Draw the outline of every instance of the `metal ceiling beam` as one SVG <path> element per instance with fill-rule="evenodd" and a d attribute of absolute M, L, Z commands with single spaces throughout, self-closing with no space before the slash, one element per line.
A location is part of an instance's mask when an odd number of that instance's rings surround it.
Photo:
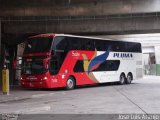
<path fill-rule="evenodd" d="M 0 0 L 0 16 L 67 16 L 65 15 L 74 16 L 89 16 L 93 15 L 97 16 L 101 15 L 120 14 L 140 13 L 160 12 L 160 6 L 159 8 L 160 0 L 114 0 L 116 1 L 108 0 L 71 0 L 73 1 L 67 0 L 35 0 L 31 2 L 27 0 Z"/>
<path fill-rule="evenodd" d="M 123 17 L 112 17 L 108 18 L 102 17 L 88 17 L 80 19 L 75 18 L 63 19 L 57 18 L 59 19 L 50 19 L 46 17 L 37 19 L 33 17 L 26 19 L 25 17 L 18 20 L 17 18 L 11 20 L 3 21 L 4 29 L 3 27 L 4 33 L 11 33 L 22 34 L 26 33 L 30 34 L 35 33 L 46 33 L 50 32 L 59 33 L 65 33 L 80 34 L 78 33 L 85 34 L 114 34 L 143 33 L 147 33 L 151 32 L 152 33 L 156 32 L 160 32 L 160 17 L 157 13 L 157 15 L 151 15 L 145 16 L 143 15 L 139 16 Z M 33 18 L 35 19 L 31 19 L 31 18 Z"/>

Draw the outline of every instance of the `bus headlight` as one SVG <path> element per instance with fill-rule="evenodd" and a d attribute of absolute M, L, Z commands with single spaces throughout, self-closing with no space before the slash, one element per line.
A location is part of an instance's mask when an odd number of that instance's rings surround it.
<path fill-rule="evenodd" d="M 67 68 L 65 71 L 66 75 L 68 72 Z"/>
<path fill-rule="evenodd" d="M 45 77 L 40 80 L 44 81 L 42 80 L 47 80 L 49 78 Z"/>

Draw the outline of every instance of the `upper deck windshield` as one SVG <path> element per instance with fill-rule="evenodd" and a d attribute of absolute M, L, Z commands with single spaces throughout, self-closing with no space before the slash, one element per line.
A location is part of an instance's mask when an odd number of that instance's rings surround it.
<path fill-rule="evenodd" d="M 49 52 L 51 47 L 53 38 L 51 37 L 34 37 L 36 38 L 32 38 L 28 39 L 27 43 L 25 47 L 24 54 L 36 53 L 40 53 Z"/>

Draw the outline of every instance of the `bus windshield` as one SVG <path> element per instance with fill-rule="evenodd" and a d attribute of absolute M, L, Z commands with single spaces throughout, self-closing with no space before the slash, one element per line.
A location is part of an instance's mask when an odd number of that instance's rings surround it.
<path fill-rule="evenodd" d="M 24 74 L 41 74 L 45 72 L 45 70 L 43 66 L 43 62 L 24 62 L 24 66 L 22 72 Z"/>
<path fill-rule="evenodd" d="M 42 61 L 46 58 L 43 56 L 44 57 L 41 56 L 39 57 L 33 57 L 27 58 L 23 58 L 22 67 L 22 73 L 25 74 L 41 74 L 47 72 L 48 68 L 45 68 L 44 66 L 44 62 Z"/>
<path fill-rule="evenodd" d="M 32 38 L 28 39 L 27 43 L 25 47 L 24 54 L 36 53 L 49 52 L 49 51 L 51 47 L 53 38 L 49 37 L 34 37 L 36 38 Z"/>

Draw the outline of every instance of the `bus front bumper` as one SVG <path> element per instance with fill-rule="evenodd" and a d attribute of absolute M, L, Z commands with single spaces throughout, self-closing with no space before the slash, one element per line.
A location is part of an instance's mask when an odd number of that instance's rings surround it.
<path fill-rule="evenodd" d="M 42 81 L 21 81 L 21 86 L 24 88 L 51 88 L 64 87 L 62 85 L 49 80 L 46 80 Z"/>

